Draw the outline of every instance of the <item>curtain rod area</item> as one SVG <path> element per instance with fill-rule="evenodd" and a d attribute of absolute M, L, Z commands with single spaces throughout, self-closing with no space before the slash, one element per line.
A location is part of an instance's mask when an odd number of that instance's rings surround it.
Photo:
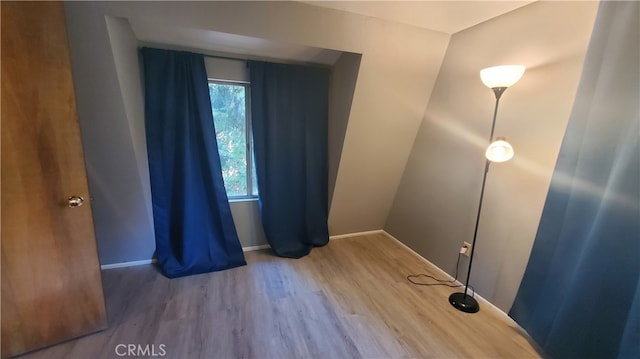
<path fill-rule="evenodd" d="M 222 59 L 227 60 L 240 61 L 245 62 L 250 60 L 246 58 L 242 58 L 227 56 L 216 55 L 202 54 L 204 57 L 211 58 Z"/>
<path fill-rule="evenodd" d="M 259 56 L 251 58 L 251 55 L 247 58 L 243 58 L 228 56 L 216 55 L 212 55 L 204 53 L 200 53 L 206 58 L 214 58 L 218 59 L 229 60 L 247 63 L 247 67 L 249 61 L 264 61 L 268 62 L 285 64 L 296 65 L 308 66 L 324 68 L 331 68 L 331 65 L 318 63 L 290 60 L 267 58 L 263 58 Z"/>
<path fill-rule="evenodd" d="M 178 51 L 183 51 L 190 52 L 203 55 L 204 57 L 221 59 L 237 61 L 249 61 L 248 55 L 247 58 L 236 57 L 232 55 L 216 55 L 204 53 L 200 49 L 196 49 L 177 45 L 170 45 L 162 44 L 151 42 L 141 42 L 138 47 L 139 50 L 145 47 L 155 48 L 160 49 Z"/>
<path fill-rule="evenodd" d="M 181 46 L 160 44 L 148 42 L 143 42 L 139 44 L 138 49 L 146 47 L 178 51 L 185 51 L 200 54 L 207 58 L 212 58 L 235 61 L 244 62 L 248 63 L 250 61 L 260 61 L 295 65 L 312 66 L 323 68 L 331 68 L 332 64 L 319 63 L 308 61 L 285 59 L 280 59 L 257 55 L 238 55 L 243 57 L 237 57 L 232 55 L 216 55 L 204 53 L 200 50 Z"/>

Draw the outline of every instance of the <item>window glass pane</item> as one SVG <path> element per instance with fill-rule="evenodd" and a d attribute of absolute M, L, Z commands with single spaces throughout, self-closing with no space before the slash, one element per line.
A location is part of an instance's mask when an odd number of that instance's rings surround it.
<path fill-rule="evenodd" d="M 246 124 L 245 87 L 241 85 L 213 83 L 209 83 L 209 90 L 216 132 L 216 136 L 226 191 L 229 197 L 247 196 L 247 171 Z"/>

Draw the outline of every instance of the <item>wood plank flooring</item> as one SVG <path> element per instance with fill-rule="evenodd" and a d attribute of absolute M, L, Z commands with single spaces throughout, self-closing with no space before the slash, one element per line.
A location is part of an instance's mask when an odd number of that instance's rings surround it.
<path fill-rule="evenodd" d="M 103 277 L 110 328 L 104 331 L 29 354 L 22 358 L 119 358 L 117 344 L 138 344 L 168 358 L 521 358 L 541 357 L 518 329 L 485 306 L 476 315 L 456 311 L 446 300 L 455 288 L 414 286 L 406 281 L 407 274 L 426 273 L 441 277 L 439 273 L 384 234 L 334 239 L 325 247 L 315 248 L 309 256 L 297 260 L 274 257 L 268 250 L 246 253 L 248 265 L 226 271 L 170 280 L 163 277 L 152 265 L 103 271 Z M 119 346 L 120 355 L 125 347 Z"/>

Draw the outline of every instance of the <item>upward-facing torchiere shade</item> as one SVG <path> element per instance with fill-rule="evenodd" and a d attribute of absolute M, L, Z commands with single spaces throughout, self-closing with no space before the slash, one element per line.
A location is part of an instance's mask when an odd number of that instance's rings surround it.
<path fill-rule="evenodd" d="M 468 269 L 464 292 L 453 293 L 449 298 L 450 303 L 457 309 L 469 313 L 474 313 L 479 311 L 479 304 L 472 296 L 468 295 L 469 282 L 474 255 L 484 194 L 488 169 L 491 162 L 503 162 L 512 158 L 514 153 L 512 146 L 501 136 L 489 145 L 485 153 L 486 158 L 474 232 Z M 515 65 L 506 65 L 504 66 L 495 66 L 481 70 L 480 74 L 482 82 L 494 91 L 496 100 L 489 139 L 490 143 L 493 138 L 495 127 L 499 101 L 501 96 L 508 87 L 516 83 L 522 76 L 525 70 L 525 66 Z"/>
<path fill-rule="evenodd" d="M 525 66 L 519 65 L 503 65 L 499 66 L 495 66 L 484 69 L 480 71 L 480 76 L 482 81 L 487 87 L 492 89 L 497 88 L 508 88 L 518 82 L 525 72 Z"/>

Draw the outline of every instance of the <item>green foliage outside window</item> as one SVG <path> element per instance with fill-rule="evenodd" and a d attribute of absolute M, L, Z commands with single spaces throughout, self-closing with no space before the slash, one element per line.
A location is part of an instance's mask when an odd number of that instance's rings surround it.
<path fill-rule="evenodd" d="M 246 89 L 244 85 L 233 84 L 215 83 L 209 82 L 209 92 L 213 113 L 216 136 L 225 186 L 228 197 L 248 196 L 247 167 L 247 147 L 246 134 L 247 130 L 246 115 Z"/>

